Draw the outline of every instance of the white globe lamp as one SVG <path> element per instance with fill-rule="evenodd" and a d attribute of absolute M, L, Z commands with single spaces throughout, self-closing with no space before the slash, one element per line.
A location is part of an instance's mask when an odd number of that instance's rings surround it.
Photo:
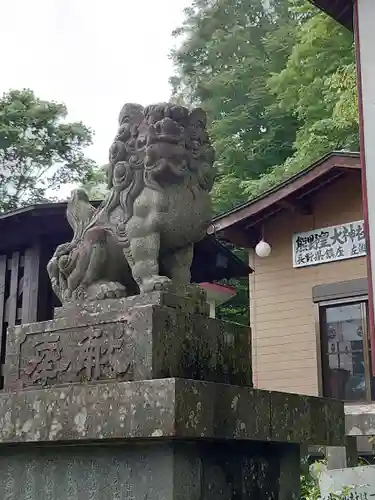
<path fill-rule="evenodd" d="M 255 249 L 255 251 L 258 257 L 263 258 L 265 258 L 269 256 L 271 252 L 271 246 L 267 242 L 262 239 L 256 246 Z"/>

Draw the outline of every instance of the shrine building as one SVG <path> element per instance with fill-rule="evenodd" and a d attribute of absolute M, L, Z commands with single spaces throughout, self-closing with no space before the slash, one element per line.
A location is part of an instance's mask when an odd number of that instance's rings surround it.
<path fill-rule="evenodd" d="M 346 401 L 347 433 L 363 416 L 363 412 L 372 411 L 375 398 L 375 378 L 372 374 L 368 308 L 367 254 L 362 197 L 361 162 L 359 153 L 336 152 L 328 155 L 264 194 L 216 218 L 212 230 L 221 238 L 249 250 L 249 266 L 255 271 L 249 276 L 250 320 L 252 344 L 253 380 L 257 388 L 336 398 Z M 366 434 L 368 430 L 364 429 L 360 433 Z"/>

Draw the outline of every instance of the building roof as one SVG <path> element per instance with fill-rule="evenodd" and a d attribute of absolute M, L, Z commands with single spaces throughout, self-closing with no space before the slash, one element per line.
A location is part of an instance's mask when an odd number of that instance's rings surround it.
<path fill-rule="evenodd" d="M 44 203 L 21 208 L 0 215 L 0 254 L 24 248 L 31 245 L 35 240 L 40 240 L 46 244 L 50 244 L 54 249 L 59 244 L 72 240 L 72 231 L 66 218 L 66 203 Z M 253 271 L 225 245 L 220 243 L 213 235 L 207 235 L 205 239 L 195 245 L 195 249 L 192 270 L 192 278 L 193 282 L 210 281 L 218 281 L 224 279 L 246 277 Z M 91 202 L 96 206 L 100 202 Z"/>
<path fill-rule="evenodd" d="M 215 218 L 210 232 L 241 246 L 247 247 L 252 246 L 260 240 L 259 227 L 265 219 L 285 209 L 305 212 L 309 210 L 308 203 L 309 198 L 318 190 L 342 176 L 353 170 L 361 172 L 360 157 L 359 153 L 349 152 L 334 152 L 325 156 L 310 166 L 259 196 Z"/>
<path fill-rule="evenodd" d="M 353 32 L 353 4 L 352 0 L 310 0 L 312 3 L 332 17 L 341 24 Z"/>

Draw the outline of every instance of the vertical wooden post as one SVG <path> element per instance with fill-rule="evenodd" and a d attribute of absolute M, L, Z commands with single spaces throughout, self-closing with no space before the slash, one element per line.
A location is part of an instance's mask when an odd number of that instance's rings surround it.
<path fill-rule="evenodd" d="M 21 316 L 22 323 L 29 323 L 37 321 L 38 300 L 39 294 L 39 283 L 40 261 L 40 245 L 35 245 L 25 250 L 24 263 L 23 290 L 22 297 L 22 318 Z"/>
<path fill-rule="evenodd" d="M 4 342 L 3 337 L 5 334 L 5 291 L 6 283 L 7 261 L 7 255 L 0 255 L 0 360 L 3 359 L 3 348 Z"/>
<path fill-rule="evenodd" d="M 368 280 L 368 306 L 369 322 L 368 326 L 371 346 L 372 373 L 375 377 L 375 304 L 374 300 L 375 274 L 375 199 L 372 193 L 375 180 L 375 169 L 374 165 L 375 155 L 375 149 L 373 145 L 373 138 L 375 127 L 375 88 L 373 75 L 375 70 L 373 51 L 374 34 L 372 21 L 375 13 L 375 8 L 373 0 L 355 0 L 353 4 L 354 24 L 354 33 L 356 52 L 357 81 L 359 114 L 360 147 L 362 171 L 363 210 L 366 235 Z"/>
<path fill-rule="evenodd" d="M 16 322 L 17 314 L 18 291 L 19 275 L 19 271 L 20 255 L 18 251 L 12 253 L 11 265 L 10 290 L 8 301 L 8 309 L 7 320 L 8 326 L 14 326 Z"/>

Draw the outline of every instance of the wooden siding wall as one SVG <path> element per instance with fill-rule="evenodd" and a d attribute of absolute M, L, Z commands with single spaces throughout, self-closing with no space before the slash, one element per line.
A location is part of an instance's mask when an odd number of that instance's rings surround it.
<path fill-rule="evenodd" d="M 318 395 L 318 363 L 317 340 L 315 330 L 315 306 L 312 299 L 312 287 L 317 285 L 367 277 L 366 262 L 365 257 L 297 269 L 292 268 L 292 233 L 309 230 L 362 219 L 361 188 L 359 176 L 353 174 L 322 190 L 316 197 L 313 204 L 313 214 L 304 216 L 284 212 L 269 221 L 265 226 L 265 239 L 271 244 L 272 250 L 270 257 L 260 259 L 250 252 L 250 265 L 256 270 L 250 277 L 250 319 L 252 331 L 254 385 L 260 388 L 293 392 L 312 395 Z"/>
<path fill-rule="evenodd" d="M 53 309 L 56 303 L 52 302 L 52 291 L 49 285 L 46 269 L 46 262 L 51 251 L 48 247 L 47 252 L 41 251 L 40 244 L 36 244 L 23 250 L 12 251 L 5 254 L 0 254 L 0 332 L 1 336 L 0 349 L 0 364 L 3 365 L 5 360 L 7 331 L 8 327 L 23 323 L 27 323 L 51 318 Z M 0 389 L 3 383 L 0 382 Z"/>

